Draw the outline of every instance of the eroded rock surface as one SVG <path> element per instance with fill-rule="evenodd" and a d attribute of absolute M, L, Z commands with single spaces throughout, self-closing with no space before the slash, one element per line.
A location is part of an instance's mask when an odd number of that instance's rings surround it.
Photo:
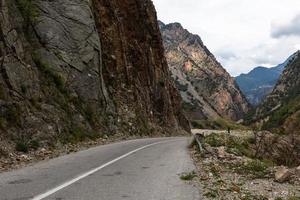
<path fill-rule="evenodd" d="M 0 145 L 5 145 L 5 152 L 1 150 L 1 156 L 14 150 L 16 143 L 20 145 L 20 149 L 24 151 L 41 146 L 52 147 L 67 143 L 75 143 L 89 138 L 91 139 L 105 135 L 119 134 L 121 138 L 130 135 L 147 135 L 164 133 L 173 134 L 184 129 L 189 132 L 189 124 L 181 110 L 181 99 L 170 77 L 167 64 L 164 56 L 162 41 L 153 4 L 150 0 L 129 0 L 121 1 L 95 0 L 91 1 L 87 0 L 0 0 L 0 21 L 1 25 L 0 36 L 0 63 L 1 67 L 0 86 Z"/>
<path fill-rule="evenodd" d="M 233 120 L 240 120 L 249 109 L 249 105 L 236 84 L 234 80 L 226 71 L 210 52 L 204 44 L 199 36 L 190 33 L 178 23 L 174 23 L 166 25 L 160 22 L 160 27 L 163 37 L 166 57 L 173 77 L 184 101 L 185 105 L 185 110 L 191 119 L 213 119 L 221 117 Z"/>

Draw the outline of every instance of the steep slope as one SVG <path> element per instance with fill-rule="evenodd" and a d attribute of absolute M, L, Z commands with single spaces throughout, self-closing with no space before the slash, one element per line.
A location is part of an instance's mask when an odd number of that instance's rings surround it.
<path fill-rule="evenodd" d="M 134 125 L 130 129 L 137 125 L 144 127 L 145 131 L 150 131 L 155 132 L 155 126 L 172 129 L 176 129 L 183 128 L 189 131 L 189 124 L 182 112 L 181 107 L 181 98 L 172 80 L 164 54 L 162 39 L 157 21 L 156 12 L 153 4 L 151 0 L 128 0 L 124 1 L 110 0 L 95 0 L 94 6 L 96 14 L 96 21 L 103 48 L 102 49 L 103 64 L 104 68 L 103 73 L 111 95 L 117 107 L 117 113 L 126 119 L 130 116 L 133 121 L 129 122 Z"/>
<path fill-rule="evenodd" d="M 189 131 L 189 125 L 181 111 L 181 99 L 170 77 L 167 64 L 163 52 L 163 45 L 157 22 L 155 8 L 150 0 L 126 0 L 121 2 L 116 0 L 96 0 L 92 1 L 84 0 L 0 0 L 0 21 L 1 25 L 0 36 L 1 69 L 0 84 L 0 145 L 11 147 L 16 143 L 28 146 L 39 143 L 44 146 L 52 146 L 60 143 L 77 142 L 87 138 L 91 138 L 114 134 L 124 135 L 133 134 L 174 133 L 183 128 Z"/>
<path fill-rule="evenodd" d="M 161 22 L 159 22 L 164 41 L 165 53 L 173 77 L 184 101 L 185 105 L 185 110 L 190 119 L 214 119 L 220 117 L 234 120 L 238 120 L 242 118 L 244 114 L 248 111 L 249 105 L 237 86 L 233 78 L 232 78 L 204 45 L 201 39 L 198 35 L 193 35 L 186 30 L 178 23 L 174 23 L 166 25 Z"/>
<path fill-rule="evenodd" d="M 272 92 L 273 89 L 280 77 L 282 73 L 285 68 L 295 57 L 297 53 L 295 53 L 289 57 L 285 62 L 277 66 L 271 68 L 261 67 L 257 67 L 252 70 L 247 74 L 242 74 L 234 79 L 236 80 L 236 81 L 242 91 L 246 96 L 248 100 L 251 104 L 255 106 L 259 104 L 263 99 L 265 97 Z"/>
<path fill-rule="evenodd" d="M 271 94 L 267 96 L 267 97 L 263 102 L 256 110 L 254 117 L 255 120 L 262 120 L 264 129 L 276 129 L 281 132 L 287 132 L 300 131 L 300 58 L 299 53 L 293 61 L 288 64 Z"/>

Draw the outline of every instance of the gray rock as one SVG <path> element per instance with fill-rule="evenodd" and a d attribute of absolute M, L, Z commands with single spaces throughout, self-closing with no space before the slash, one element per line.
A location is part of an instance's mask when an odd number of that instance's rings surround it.
<path fill-rule="evenodd" d="M 289 178 L 292 176 L 292 172 L 287 168 L 283 166 L 282 166 L 278 168 L 275 174 L 275 180 L 278 182 L 282 183 L 289 180 Z"/>
<path fill-rule="evenodd" d="M 73 89 L 79 94 L 81 98 L 91 101 L 100 101 L 99 97 L 108 99 L 102 76 L 101 51 L 101 46 L 100 41 L 92 11 L 90 1 L 86 0 L 58 0 L 56 1 L 37 1 L 37 5 L 39 9 L 39 16 L 34 27 L 41 43 L 44 44 L 45 49 L 41 49 L 37 52 L 45 62 L 47 62 L 52 69 L 63 75 L 64 79 L 72 89 Z"/>

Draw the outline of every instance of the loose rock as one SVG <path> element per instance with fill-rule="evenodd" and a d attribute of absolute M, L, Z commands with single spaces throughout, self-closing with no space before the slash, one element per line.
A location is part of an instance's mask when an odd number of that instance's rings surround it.
<path fill-rule="evenodd" d="M 288 181 L 292 174 L 292 172 L 287 168 L 283 166 L 282 166 L 276 171 L 275 176 L 275 180 L 278 182 L 282 183 L 286 181 Z"/>
<path fill-rule="evenodd" d="M 225 152 L 225 147 L 223 146 L 224 147 L 219 147 L 217 150 L 219 159 L 220 158 L 224 158 L 226 153 Z"/>

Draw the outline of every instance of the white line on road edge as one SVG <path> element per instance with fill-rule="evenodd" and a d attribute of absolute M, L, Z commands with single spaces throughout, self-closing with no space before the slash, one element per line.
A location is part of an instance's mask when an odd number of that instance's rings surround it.
<path fill-rule="evenodd" d="M 153 143 L 139 148 L 125 154 L 115 159 L 87 172 L 77 177 L 62 184 L 44 193 L 34 197 L 30 200 L 41 200 L 63 189 L 88 176 L 93 174 L 102 169 L 118 161 L 135 153 L 146 148 L 159 144 L 164 143 L 171 141 L 172 140 L 167 140 L 169 141 L 165 141 Z"/>

